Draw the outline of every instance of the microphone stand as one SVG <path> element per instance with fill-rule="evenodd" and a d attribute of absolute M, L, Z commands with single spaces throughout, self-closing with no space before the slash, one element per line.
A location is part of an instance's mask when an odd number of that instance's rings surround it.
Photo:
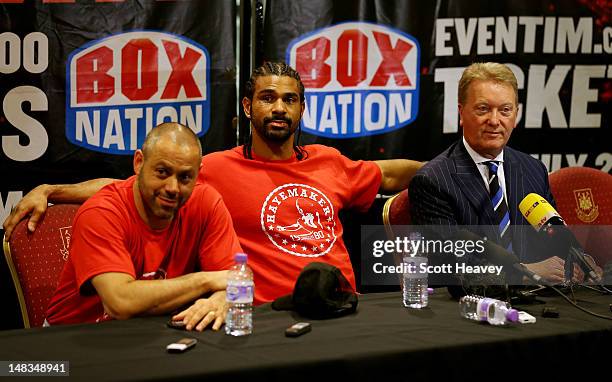
<path fill-rule="evenodd" d="M 605 286 L 600 278 L 595 273 L 590 266 L 584 259 L 584 256 L 577 249 L 570 245 L 565 263 L 565 280 L 563 284 L 564 287 L 568 287 L 573 298 L 574 296 L 573 285 L 578 285 L 606 294 L 612 294 L 612 291 Z M 601 290 L 582 283 L 573 283 L 574 267 L 575 262 L 583 269 L 584 275 L 583 283 L 585 283 L 589 280 L 593 281 Z"/>
<path fill-rule="evenodd" d="M 573 279 L 574 273 L 574 255 L 571 250 L 568 249 L 568 253 L 566 257 L 564 269 L 564 284 L 569 285 L 571 285 Z"/>

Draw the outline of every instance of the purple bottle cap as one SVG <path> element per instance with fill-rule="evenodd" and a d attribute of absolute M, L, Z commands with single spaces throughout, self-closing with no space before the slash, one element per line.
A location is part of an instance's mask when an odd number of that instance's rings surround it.
<path fill-rule="evenodd" d="M 519 314 L 518 310 L 511 308 L 506 313 L 506 319 L 511 322 L 518 322 Z"/>
<path fill-rule="evenodd" d="M 428 287 L 427 289 L 428 295 L 432 295 L 434 292 L 434 288 L 432 288 Z"/>
<path fill-rule="evenodd" d="M 247 254 L 243 253 L 236 253 L 234 258 L 236 263 L 246 263 L 248 258 Z"/>

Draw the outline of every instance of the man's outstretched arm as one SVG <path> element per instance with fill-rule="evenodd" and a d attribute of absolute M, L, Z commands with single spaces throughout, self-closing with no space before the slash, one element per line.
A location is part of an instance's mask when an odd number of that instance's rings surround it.
<path fill-rule="evenodd" d="M 379 192 L 390 194 L 398 192 L 407 188 L 412 178 L 422 166 L 422 162 L 404 159 L 393 159 L 389 160 L 385 160 L 373 161 L 380 169 L 382 173 L 382 180 Z"/>
<path fill-rule="evenodd" d="M 36 187 L 23 197 L 4 221 L 3 226 L 5 233 L 5 237 L 8 239 L 16 225 L 29 214 L 28 229 L 32 232 L 35 230 L 38 222 L 46 210 L 49 202 L 54 203 L 82 203 L 106 185 L 112 183 L 116 179 L 106 178 L 99 178 L 75 184 L 55 185 L 44 184 Z"/>
<path fill-rule="evenodd" d="M 208 271 L 206 272 L 197 272 L 174 278 L 162 280 L 135 280 L 130 274 L 114 272 L 103 273 L 93 277 L 91 283 L 100 297 L 106 313 L 116 319 L 125 319 L 140 315 L 156 315 L 167 313 L 192 301 L 206 293 L 222 291 L 226 288 L 227 278 L 227 271 Z"/>

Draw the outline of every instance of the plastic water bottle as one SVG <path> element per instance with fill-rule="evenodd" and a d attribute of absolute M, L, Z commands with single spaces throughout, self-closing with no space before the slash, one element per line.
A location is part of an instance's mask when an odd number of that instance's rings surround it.
<path fill-rule="evenodd" d="M 476 321 L 485 321 L 492 325 L 504 325 L 510 322 L 518 322 L 518 311 L 510 307 L 508 303 L 495 299 L 472 295 L 468 295 L 461 298 L 459 302 L 460 306 L 460 313 L 462 317 Z"/>
<path fill-rule="evenodd" d="M 239 336 L 248 335 L 252 333 L 253 326 L 252 321 L 252 307 L 254 291 L 253 273 L 247 263 L 247 255 L 243 253 L 237 253 L 235 256 L 235 265 L 230 269 L 228 277 L 226 293 L 226 298 L 229 308 L 226 318 L 225 329 L 226 334 L 234 336 Z"/>
<path fill-rule="evenodd" d="M 412 245 L 411 249 L 411 253 L 403 258 L 404 267 L 403 280 L 403 303 L 405 307 L 420 309 L 426 307 L 428 303 L 428 275 L 426 271 L 428 260 L 426 256 L 420 248 L 422 238 L 420 233 L 416 232 L 412 232 L 409 236 L 410 241 Z"/>

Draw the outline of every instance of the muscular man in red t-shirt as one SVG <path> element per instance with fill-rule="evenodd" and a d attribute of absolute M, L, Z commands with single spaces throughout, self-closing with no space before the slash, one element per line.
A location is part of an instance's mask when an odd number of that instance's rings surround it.
<path fill-rule="evenodd" d="M 232 255 L 241 250 L 228 212 L 218 192 L 208 185 L 195 184 L 201 161 L 201 148 L 197 136 L 188 128 L 175 123 L 166 123 L 149 132 L 141 150 L 136 151 L 133 162 L 136 175 L 103 188 L 80 207 L 74 219 L 69 257 L 47 312 L 46 320 L 50 325 L 72 323 L 95 322 L 111 318 L 123 319 L 138 315 L 167 313 L 193 301 L 205 294 L 209 295 L 174 317 L 185 320 L 189 329 L 202 329 L 213 321 L 213 329 L 219 329 L 225 317 L 226 270 L 232 265 Z"/>
<path fill-rule="evenodd" d="M 246 145 L 234 149 L 207 155 L 203 158 L 200 180 L 215 187 L 222 196 L 229 210 L 242 247 L 250 255 L 249 262 L 254 269 L 256 303 L 266 302 L 291 292 L 294 283 L 302 268 L 311 261 L 323 261 L 337 266 L 355 288 L 355 280 L 349 256 L 343 241 L 343 228 L 337 214 L 340 210 L 350 208 L 363 211 L 368 209 L 378 192 L 392 193 L 407 188 L 410 180 L 422 163 L 403 159 L 378 161 L 353 161 L 341 155 L 337 150 L 321 145 L 300 146 L 298 141 L 300 121 L 305 110 L 304 87 L 297 72 L 284 63 L 268 62 L 254 71 L 246 86 L 246 94 L 242 101 L 243 111 L 251 122 L 251 134 Z M 48 200 L 83 200 L 110 180 L 100 179 L 73 185 L 43 185 L 33 190 L 22 199 L 4 225 L 8 234 L 16 222 L 32 211 L 28 227 L 33 229 Z"/>

